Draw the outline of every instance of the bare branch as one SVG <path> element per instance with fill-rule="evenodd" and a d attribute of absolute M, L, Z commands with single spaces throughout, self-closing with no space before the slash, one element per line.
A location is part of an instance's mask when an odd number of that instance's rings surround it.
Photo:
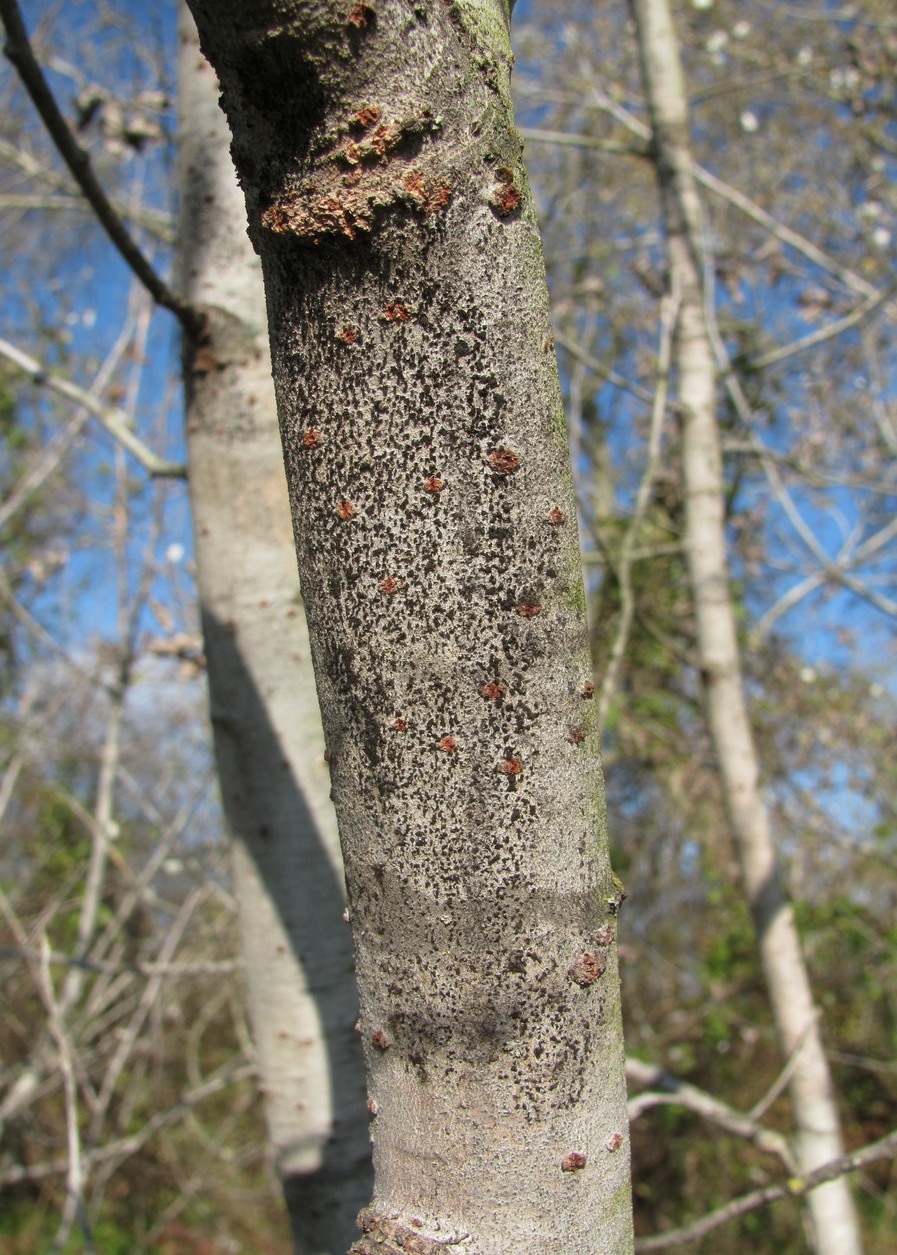
<path fill-rule="evenodd" d="M 78 1117 L 77 1094 L 72 1046 L 65 1024 L 63 1012 L 55 996 L 49 970 L 49 943 L 45 934 L 41 937 L 40 960 L 34 969 L 39 990 L 47 1012 L 49 1029 L 57 1048 L 59 1068 L 63 1079 L 68 1149 L 67 1188 L 68 1192 L 60 1224 L 53 1247 L 53 1253 L 63 1250 L 75 1219 L 80 1222 L 86 1251 L 91 1255 L 95 1255 L 95 1247 L 84 1200 L 85 1177 L 82 1156 Z"/>
<path fill-rule="evenodd" d="M 29 376 L 35 385 L 44 386 L 83 407 L 96 417 L 110 434 L 155 478 L 186 478 L 186 468 L 181 464 L 167 461 L 158 457 L 130 430 L 128 417 L 120 410 L 103 405 L 91 394 L 69 380 L 48 374 L 41 364 L 27 354 L 0 338 L 0 354 Z"/>
<path fill-rule="evenodd" d="M 794 342 L 763 354 L 746 358 L 746 365 L 752 369 L 763 369 L 805 351 L 839 335 L 859 323 L 883 303 L 897 294 L 897 288 L 892 287 L 887 290 L 871 295 L 846 315 Z"/>
<path fill-rule="evenodd" d="M 661 1068 L 627 1056 L 626 1073 L 629 1080 L 655 1088 L 630 1098 L 628 1108 L 631 1123 L 652 1106 L 669 1104 L 682 1106 L 721 1128 L 751 1142 L 761 1150 L 777 1156 L 789 1171 L 796 1171 L 796 1165 L 786 1138 L 782 1134 L 761 1125 L 753 1114 L 739 1111 L 697 1087 L 686 1082 Z"/>
<path fill-rule="evenodd" d="M 780 222 L 745 195 L 693 161 L 690 168 L 696 181 L 739 210 L 782 242 L 793 248 L 815 264 L 837 278 L 852 290 L 868 298 L 880 298 L 880 291 L 854 271 L 842 265 L 798 232 Z M 634 134 L 647 143 L 651 142 L 651 129 L 599 89 L 593 87 L 593 97 L 598 108 L 610 114 Z"/>
<path fill-rule="evenodd" d="M 633 513 L 622 541 L 616 575 L 621 601 L 620 618 L 601 686 L 598 705 L 598 725 L 602 730 L 605 726 L 609 709 L 614 696 L 635 613 L 635 601 L 632 585 L 632 573 L 634 546 L 649 504 L 661 458 L 664 419 L 667 407 L 673 334 L 678 317 L 679 295 L 674 292 L 662 300 L 660 314 L 660 337 L 656 375 L 656 383 L 651 416 L 645 468 L 638 489 Z"/>
<path fill-rule="evenodd" d="M 202 317 L 173 293 L 157 273 L 135 242 L 117 214 L 95 175 L 88 155 L 79 145 L 60 111 L 43 73 L 34 56 L 16 0 L 0 0 L 0 12 L 7 34 L 5 54 L 17 70 L 25 88 L 31 98 L 59 152 L 80 187 L 110 239 L 128 265 L 156 302 L 173 312 L 187 332 L 195 334 L 201 329 Z"/>
<path fill-rule="evenodd" d="M 822 1185 L 878 1161 L 897 1157 L 897 1129 L 880 1140 L 825 1164 L 803 1177 L 792 1177 L 787 1182 L 758 1189 L 733 1200 L 690 1225 L 667 1233 L 636 1240 L 635 1249 L 638 1253 L 661 1250 L 698 1240 L 729 1221 L 758 1208 L 788 1197 L 801 1198 Z"/>
<path fill-rule="evenodd" d="M 554 335 L 556 343 L 560 344 L 571 356 L 591 369 L 598 375 L 615 386 L 629 392 L 650 405 L 653 401 L 653 396 L 651 392 L 637 384 L 629 381 L 615 372 L 586 351 L 573 340 L 555 331 Z"/>

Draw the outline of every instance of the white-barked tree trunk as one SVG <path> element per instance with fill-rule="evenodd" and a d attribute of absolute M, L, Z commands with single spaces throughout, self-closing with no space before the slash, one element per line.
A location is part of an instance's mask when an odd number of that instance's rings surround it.
<path fill-rule="evenodd" d="M 215 74 L 200 53 L 193 19 L 184 7 L 179 27 L 179 132 L 182 294 L 206 318 L 203 335 L 185 345 L 189 478 L 213 728 L 221 794 L 232 846 L 233 886 L 239 905 L 250 1016 L 273 1154 L 290 1215 L 295 1255 L 340 1255 L 354 1238 L 356 1213 L 370 1195 L 370 1158 L 363 1064 L 355 1023 L 357 1012 L 350 930 L 345 922 L 342 866 L 295 557 L 269 357 L 261 269 L 246 233 L 245 205 L 235 178 Z"/>
<path fill-rule="evenodd" d="M 793 912 L 778 867 L 768 811 L 761 795 L 758 756 L 746 704 L 728 570 L 724 524 L 725 489 L 717 414 L 718 372 L 704 306 L 701 213 L 689 145 L 687 104 L 679 52 L 668 0 L 630 0 L 637 29 L 644 87 L 651 117 L 653 145 L 666 236 L 670 283 L 680 296 L 673 365 L 677 373 L 685 500 L 685 544 L 696 622 L 706 714 L 745 887 L 755 925 L 764 975 L 783 1056 L 790 1064 L 790 1089 L 796 1129 L 796 1158 L 805 1173 L 843 1154 L 839 1113 Z M 848 1181 L 843 1177 L 813 1191 L 806 1199 L 819 1255 L 861 1255 L 861 1239 Z"/>

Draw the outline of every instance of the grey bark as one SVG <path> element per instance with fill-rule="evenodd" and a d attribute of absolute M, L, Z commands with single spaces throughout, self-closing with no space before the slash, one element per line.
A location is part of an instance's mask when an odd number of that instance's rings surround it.
<path fill-rule="evenodd" d="M 796 1127 L 796 1159 L 805 1173 L 843 1155 L 839 1113 L 794 916 L 778 867 L 769 816 L 760 791 L 758 757 L 746 703 L 727 564 L 724 524 L 724 483 L 717 416 L 717 369 L 704 306 L 700 204 L 689 150 L 687 105 L 677 41 L 667 0 L 630 0 L 637 27 L 643 79 L 652 121 L 654 154 L 666 231 L 670 278 L 681 295 L 675 349 L 685 491 L 685 539 L 708 724 L 757 935 L 764 974 L 783 1055 L 792 1061 L 790 1091 Z M 863 1247 L 848 1182 L 842 1177 L 809 1194 L 807 1202 L 819 1255 L 858 1255 Z"/>
<path fill-rule="evenodd" d="M 510 103 L 508 12 L 498 0 L 353 2 L 193 0 L 204 49 L 219 71 L 254 242 L 264 264 L 273 362 L 299 558 L 345 863 L 356 955 L 374 1144 L 375 1190 L 356 1251 L 622 1253 L 632 1250 L 627 1129 L 615 941 L 620 891 L 609 866 L 574 502 L 541 252 Z"/>
<path fill-rule="evenodd" d="M 200 53 L 194 23 L 184 7 L 180 22 L 180 119 L 182 293 L 206 320 L 203 335 L 185 344 L 186 414 L 191 497 L 213 730 L 223 805 L 231 840 L 234 891 L 239 903 L 249 1009 L 273 1154 L 288 1205 L 295 1255 L 335 1255 L 353 1240 L 356 1213 L 370 1195 L 370 1157 L 362 1055 L 354 1025 L 357 1015 L 350 932 L 345 922 L 341 859 L 295 559 L 267 341 L 261 269 L 245 232 L 245 206 L 235 178 L 214 72 Z"/>

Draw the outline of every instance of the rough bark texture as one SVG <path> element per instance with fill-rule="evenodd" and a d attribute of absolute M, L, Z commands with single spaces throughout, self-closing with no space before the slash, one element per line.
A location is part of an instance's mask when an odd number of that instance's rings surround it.
<path fill-rule="evenodd" d="M 643 77 L 652 120 L 655 156 L 665 224 L 671 281 L 681 293 L 675 353 L 686 500 L 685 542 L 694 603 L 707 718 L 760 947 L 762 963 L 783 1056 L 793 1059 L 790 1087 L 797 1134 L 795 1155 L 805 1173 L 843 1154 L 839 1115 L 794 917 L 780 878 L 767 810 L 760 793 L 758 757 L 746 704 L 727 565 L 724 525 L 724 483 L 717 416 L 717 369 L 705 315 L 701 251 L 701 209 L 692 174 L 686 99 L 676 37 L 667 0 L 631 0 L 638 31 Z M 807 1199 L 819 1255 L 858 1255 L 862 1248 L 850 1187 L 844 1177 L 813 1192 Z"/>
<path fill-rule="evenodd" d="M 498 0 L 342 2 L 193 0 L 204 48 L 220 74 L 253 238 L 265 268 L 274 370 L 298 550 L 348 882 L 361 1003 L 360 1031 L 367 1059 L 376 1180 L 358 1251 L 564 1252 L 573 1255 L 631 1251 L 627 1132 L 615 938 L 620 893 L 609 866 L 573 495 L 541 252 L 510 106 L 508 14 Z"/>
<path fill-rule="evenodd" d="M 181 14 L 179 151 L 181 160 L 183 293 L 207 320 L 201 340 L 185 346 L 190 483 L 214 735 L 224 809 L 232 840 L 234 891 L 239 903 L 249 1007 L 272 1146 L 290 1215 L 296 1255 L 338 1255 L 353 1240 L 357 1210 L 370 1198 L 370 1166 L 363 1061 L 354 1023 L 357 1015 L 350 931 L 345 923 L 341 860 L 295 559 L 267 342 L 261 269 L 245 232 L 245 207 L 234 174 L 214 73 L 200 53 L 193 20 L 185 8 Z"/>

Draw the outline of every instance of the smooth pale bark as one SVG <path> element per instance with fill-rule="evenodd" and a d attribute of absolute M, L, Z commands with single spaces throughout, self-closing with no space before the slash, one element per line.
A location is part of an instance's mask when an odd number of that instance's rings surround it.
<path fill-rule="evenodd" d="M 290 0 L 193 0 L 204 48 L 219 71 L 254 241 L 265 268 L 273 362 L 299 558 L 344 856 L 354 935 L 374 1141 L 375 1190 L 357 1252 L 553 1252 L 619 1255 L 632 1249 L 626 1112 L 615 939 L 620 892 L 609 865 L 573 494 L 540 245 L 510 106 L 508 13 L 499 1 L 339 3 Z"/>
<path fill-rule="evenodd" d="M 643 79 L 652 120 L 653 146 L 665 224 L 671 285 L 681 294 L 673 364 L 677 371 L 685 498 L 685 539 L 708 724 L 757 934 L 764 974 L 783 1055 L 792 1061 L 790 1087 L 796 1130 L 796 1161 L 806 1173 L 844 1153 L 838 1110 L 793 913 L 778 870 L 768 812 L 760 793 L 758 757 L 746 705 L 727 563 L 724 524 L 724 483 L 717 415 L 718 373 L 705 313 L 701 252 L 701 209 L 693 175 L 689 146 L 687 105 L 679 53 L 668 0 L 630 0 L 637 27 Z M 853 1200 L 845 1177 L 810 1193 L 807 1202 L 819 1255 L 858 1255 L 862 1248 Z"/>
<path fill-rule="evenodd" d="M 355 1216 L 370 1194 L 370 1163 L 363 1063 L 354 1023 L 357 1016 L 350 931 L 345 921 L 341 860 L 295 559 L 267 343 L 261 270 L 245 231 L 245 206 L 234 176 L 214 72 L 201 55 L 193 20 L 184 8 L 180 24 L 180 118 L 182 293 L 206 317 L 206 335 L 185 347 L 189 473 L 212 720 L 222 798 L 232 846 L 234 892 L 239 903 L 249 1007 L 270 1136 L 290 1215 L 295 1255 L 332 1255 L 345 1250 L 355 1234 Z"/>

